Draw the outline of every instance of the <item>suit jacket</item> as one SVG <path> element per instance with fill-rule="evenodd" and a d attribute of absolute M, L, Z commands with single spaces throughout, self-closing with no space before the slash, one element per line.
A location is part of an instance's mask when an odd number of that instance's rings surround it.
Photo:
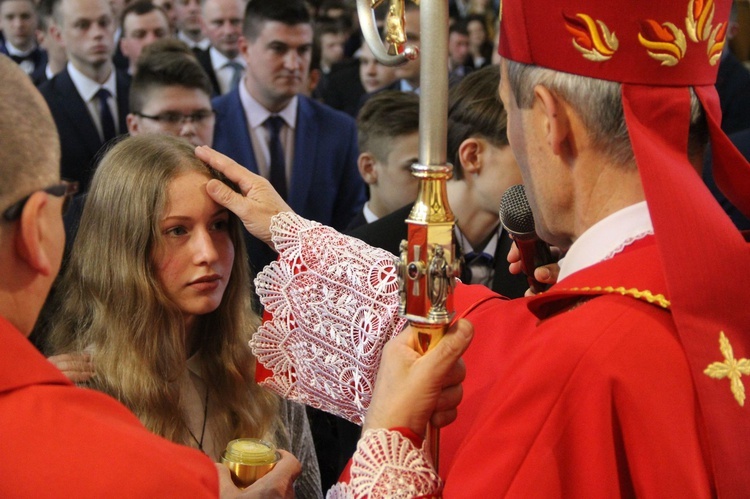
<path fill-rule="evenodd" d="M 98 153 L 104 145 L 85 103 L 75 87 L 67 69 L 53 77 L 38 88 L 48 104 L 59 133 L 62 151 L 61 164 L 61 177 L 80 181 L 80 192 L 86 192 L 99 158 Z M 119 128 L 121 133 L 127 132 L 126 117 L 129 109 L 128 98 L 130 79 L 125 73 L 116 70 L 117 100 Z"/>
<path fill-rule="evenodd" d="M 408 228 L 405 222 L 412 208 L 412 203 L 372 223 L 363 225 L 349 233 L 352 237 L 356 237 L 373 246 L 387 250 L 395 255 L 399 255 L 399 246 L 401 241 L 407 238 Z M 504 296 L 511 298 L 522 297 L 528 287 L 526 276 L 510 274 L 506 257 L 512 242 L 506 231 L 502 231 L 499 237 L 494 260 L 495 264 L 492 290 Z M 460 248 L 457 248 L 457 252 L 460 257 Z"/>
<path fill-rule="evenodd" d="M 369 224 L 364 214 L 364 208 L 358 211 L 357 215 L 351 220 L 346 229 L 347 234 L 348 233 L 364 225 Z"/>
<path fill-rule="evenodd" d="M 48 60 L 47 51 L 37 46 L 27 58 L 32 61 L 34 65 L 34 69 L 29 75 L 29 76 L 36 87 L 45 81 L 46 81 L 46 74 L 45 72 Z M 4 40 L 0 40 L 0 53 L 12 58 L 8 51 Z"/>
<path fill-rule="evenodd" d="M 299 94 L 292 170 L 287 202 L 294 211 L 304 217 L 343 230 L 365 202 L 365 187 L 357 168 L 358 151 L 356 126 L 352 118 Z M 213 106 L 217 113 L 213 147 L 255 173 L 259 173 L 238 88 L 226 94 L 213 100 Z M 248 238 L 248 249 L 252 266 L 257 271 L 275 259 L 275 254 L 263 243 L 253 238 Z"/>
<path fill-rule="evenodd" d="M 722 113 L 722 129 L 727 135 L 750 128 L 750 71 L 730 51 L 722 56 L 717 75 L 716 88 L 719 96 Z"/>
<path fill-rule="evenodd" d="M 209 50 L 204 50 L 197 48 L 193 48 L 193 52 L 201 66 L 204 70 L 209 78 L 212 88 L 212 97 L 220 96 L 221 92 L 217 76 L 213 68 Z"/>
<path fill-rule="evenodd" d="M 726 197 L 717 186 L 714 179 L 712 171 L 712 153 L 709 147 L 704 158 L 703 179 L 709 189 L 736 226 L 741 230 L 750 230 L 750 220 L 741 213 Z M 743 131 L 728 136 L 729 138 L 745 158 L 750 158 L 750 128 Z"/>
<path fill-rule="evenodd" d="M 361 83 L 359 75 L 359 60 L 349 60 L 334 65 L 324 82 L 321 82 L 316 90 L 315 95 L 322 99 L 325 104 L 346 113 L 355 118 L 360 106 L 360 100 L 365 91 Z"/>

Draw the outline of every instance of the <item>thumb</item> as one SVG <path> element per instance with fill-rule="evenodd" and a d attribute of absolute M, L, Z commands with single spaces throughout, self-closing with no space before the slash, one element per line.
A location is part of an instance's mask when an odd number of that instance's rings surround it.
<path fill-rule="evenodd" d="M 244 210 L 244 199 L 242 195 L 236 192 L 224 183 L 216 179 L 210 179 L 206 186 L 206 190 L 209 196 L 217 203 L 223 206 L 231 211 L 241 217 Z"/>
<path fill-rule="evenodd" d="M 453 325 L 436 346 L 429 352 L 424 357 L 425 364 L 429 365 L 430 369 L 434 369 L 434 373 L 440 376 L 445 375 L 461 357 L 468 347 L 473 337 L 474 331 L 473 325 L 467 319 L 460 319 L 457 323 Z"/>

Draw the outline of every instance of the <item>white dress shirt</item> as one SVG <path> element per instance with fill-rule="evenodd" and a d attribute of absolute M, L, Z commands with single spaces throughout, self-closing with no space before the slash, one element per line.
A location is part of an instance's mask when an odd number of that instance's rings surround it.
<path fill-rule="evenodd" d="M 218 82 L 221 95 L 228 93 L 231 89 L 231 83 L 234 76 L 234 68 L 227 65 L 231 62 L 235 62 L 240 64 L 244 69 L 246 66 L 246 61 L 240 56 L 230 60 L 213 46 L 209 50 L 209 54 L 212 66 Z"/>
<path fill-rule="evenodd" d="M 117 95 L 116 74 L 113 68 L 110 75 L 103 85 L 92 80 L 76 69 L 72 63 L 68 61 L 67 69 L 76 89 L 86 104 L 90 114 L 101 138 L 103 138 L 103 133 L 100 115 L 99 100 L 96 94 L 100 88 L 105 88 L 110 92 L 111 96 L 108 100 L 108 104 L 114 120 L 115 130 L 117 134 L 122 133 L 119 129 L 119 116 L 117 104 Z"/>
<path fill-rule="evenodd" d="M 270 164 L 269 135 L 264 123 L 269 116 L 278 115 L 285 121 L 280 133 L 280 138 L 284 151 L 286 171 L 287 188 L 290 187 L 291 166 L 294 153 L 294 143 L 298 100 L 297 96 L 293 97 L 289 104 L 278 113 L 271 113 L 250 95 L 245 85 L 241 82 L 239 86 L 240 98 L 250 133 L 250 137 L 259 171 L 263 177 L 270 179 Z"/>

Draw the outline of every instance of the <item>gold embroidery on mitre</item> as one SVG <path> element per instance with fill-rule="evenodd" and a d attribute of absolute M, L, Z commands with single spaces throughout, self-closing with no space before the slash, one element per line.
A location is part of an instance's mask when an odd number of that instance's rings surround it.
<path fill-rule="evenodd" d="M 715 5 L 714 0 L 689 0 L 686 22 L 686 29 L 691 40 L 697 43 L 707 41 L 707 55 L 711 66 L 715 65 L 719 62 L 725 41 L 727 27 L 726 23 L 719 23 L 715 28 L 712 24 L 715 11 Z"/>
<path fill-rule="evenodd" d="M 499 24 L 502 20 L 503 8 L 503 0 L 500 0 L 498 10 L 498 22 Z"/>
<path fill-rule="evenodd" d="M 573 36 L 572 43 L 577 50 L 582 53 L 583 57 L 589 60 L 596 62 L 606 61 L 612 58 L 614 54 L 619 47 L 619 42 L 614 32 L 611 32 L 604 22 L 596 20 L 585 14 L 579 13 L 574 17 L 570 17 L 564 14 L 563 15 L 566 21 L 565 26 L 566 30 Z"/>
<path fill-rule="evenodd" d="M 581 287 L 567 288 L 571 291 L 594 292 L 601 292 L 609 294 L 619 294 L 625 296 L 629 296 L 647 302 L 651 304 L 655 304 L 665 309 L 669 308 L 672 303 L 661 294 L 654 294 L 650 291 L 646 290 L 639 290 L 635 288 L 616 287 L 608 286 L 605 287 L 597 286 L 595 287 Z"/>
<path fill-rule="evenodd" d="M 713 0 L 689 0 L 686 22 L 686 28 L 691 40 L 695 42 L 700 42 L 708 39 L 712 29 L 712 23 L 715 10 L 715 5 Z"/>
<path fill-rule="evenodd" d="M 719 340 L 720 350 L 724 357 L 724 362 L 715 362 L 711 364 L 704 370 L 704 374 L 712 378 L 717 379 L 729 378 L 731 391 L 740 406 L 744 406 L 746 396 L 744 386 L 741 380 L 741 375 L 750 375 L 750 359 L 735 359 L 732 347 L 729 341 L 726 337 L 723 331 L 721 331 Z"/>
<path fill-rule="evenodd" d="M 660 24 L 653 20 L 649 19 L 641 22 L 641 30 L 638 34 L 638 40 L 647 50 L 649 56 L 661 62 L 661 66 L 674 66 L 684 57 L 687 47 L 686 40 L 684 32 L 672 23 L 667 22 Z"/>
<path fill-rule="evenodd" d="M 711 33 L 707 45 L 707 53 L 710 65 L 715 65 L 719 62 L 724 46 L 726 38 L 726 24 L 719 24 Z"/>

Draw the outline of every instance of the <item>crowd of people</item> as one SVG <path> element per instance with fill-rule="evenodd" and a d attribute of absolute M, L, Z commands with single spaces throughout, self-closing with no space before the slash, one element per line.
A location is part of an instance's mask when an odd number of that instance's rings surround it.
<path fill-rule="evenodd" d="M 360 286 L 374 275 L 386 282 L 417 194 L 410 167 L 418 161 L 420 86 L 423 81 L 418 59 L 394 68 L 378 63 L 359 32 L 355 6 L 348 0 L 0 0 L 0 150 L 2 181 L 0 188 L 0 331 L 5 345 L 0 374 L 0 420 L 9 437 L 0 470 L 0 495 L 18 497 L 118 495 L 212 497 L 479 497 L 649 496 L 742 497 L 750 490 L 750 474 L 741 465 L 750 448 L 743 376 L 750 375 L 747 310 L 730 305 L 748 295 L 747 248 L 739 229 L 750 229 L 750 72 L 729 47 L 739 33 L 738 2 L 633 2 L 627 13 L 587 0 L 553 14 L 541 0 L 450 0 L 448 40 L 448 158 L 455 170 L 446 190 L 457 219 L 454 238 L 464 266 L 455 295 L 458 318 L 438 348 L 421 358 L 399 309 L 398 292 L 370 297 Z M 537 278 L 554 286 L 536 297 L 527 291 L 512 241 L 497 215 L 503 191 L 524 183 L 540 237 L 561 250 L 561 263 L 537 269 Z M 342 379 L 357 371 L 359 354 L 383 351 L 379 375 L 362 382 L 373 389 L 362 427 L 319 410 L 331 394 L 300 373 L 318 361 Z M 262 438 L 280 449 L 281 459 L 271 473 L 243 491 L 219 462 L 227 442 L 240 437 Z M 408 44 L 429 43 L 430 34 L 420 31 L 419 2 L 405 1 L 403 17 Z M 443 429 L 440 470 L 421 448 L 428 422 Z M 25 449 L 45 449 L 60 464 L 41 471 Z M 282 359 L 284 368 L 258 382 L 256 368 Z M 97 467 L 107 460 L 142 481 L 130 481 Z M 372 2 L 381 23 L 395 1 Z M 331 353 L 323 360 L 311 344 Z M 334 261 L 307 257 L 338 254 Z"/>

